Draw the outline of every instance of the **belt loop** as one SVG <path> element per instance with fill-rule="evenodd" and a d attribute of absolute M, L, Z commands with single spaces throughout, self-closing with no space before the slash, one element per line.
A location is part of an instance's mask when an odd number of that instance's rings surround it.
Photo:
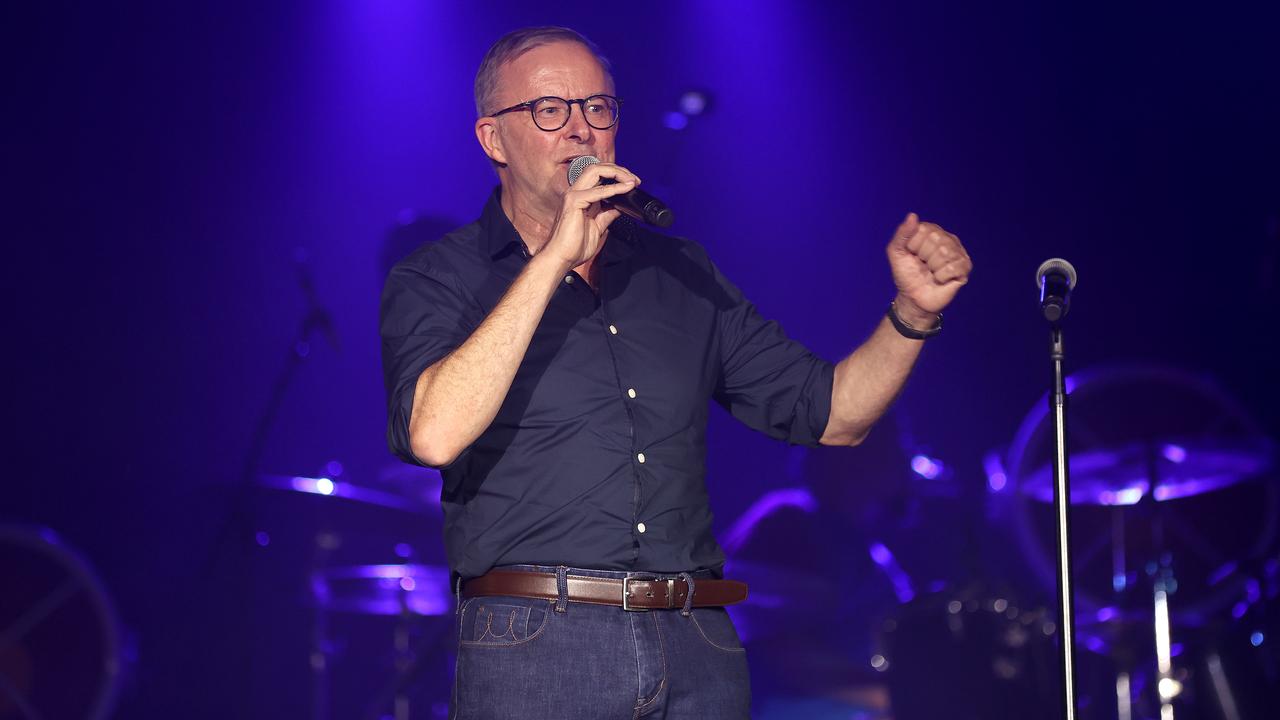
<path fill-rule="evenodd" d="M 567 597 L 568 593 L 567 582 L 567 566 L 558 566 L 556 570 L 557 591 L 558 595 L 555 606 L 556 613 L 565 613 L 567 610 Z"/>
<path fill-rule="evenodd" d="M 695 582 L 691 574 L 687 572 L 681 572 L 678 577 L 685 581 L 687 586 L 687 592 L 681 612 L 682 616 L 687 617 L 691 616 L 692 605 L 694 597 L 695 586 Z"/>

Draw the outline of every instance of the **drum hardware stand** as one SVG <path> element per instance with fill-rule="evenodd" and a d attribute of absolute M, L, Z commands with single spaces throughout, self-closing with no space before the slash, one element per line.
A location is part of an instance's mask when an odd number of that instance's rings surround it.
<path fill-rule="evenodd" d="M 1152 547 L 1157 556 L 1152 566 L 1153 584 L 1153 626 L 1157 665 L 1156 688 L 1159 701 L 1161 720 L 1174 720 L 1173 700 L 1182 690 L 1180 682 L 1175 679 L 1172 664 L 1171 625 L 1169 607 L 1169 596 L 1175 591 L 1177 586 L 1173 571 L 1171 554 L 1166 550 L 1162 508 L 1156 505 L 1156 492 L 1160 485 L 1159 469 L 1156 457 L 1157 452 L 1154 443 L 1148 449 L 1148 478 L 1150 486 L 1150 500 L 1144 501 L 1152 504 Z"/>
<path fill-rule="evenodd" d="M 316 602 L 312 620 L 309 666 L 312 674 L 312 720 L 327 720 L 331 717 L 330 706 L 329 657 L 332 644 L 329 634 L 329 618 L 324 602 Z M 324 567 L 330 554 L 341 545 L 341 538 L 335 533 L 322 529 L 315 534 L 311 559 L 311 581 L 314 585 L 320 569 Z"/>
<path fill-rule="evenodd" d="M 419 637 L 415 643 L 412 636 L 415 629 L 422 630 L 422 624 L 408 604 L 408 591 L 401 591 L 401 611 L 398 616 L 394 639 L 396 653 L 395 672 L 371 699 L 360 716 L 361 720 L 375 720 L 380 717 L 384 717 L 383 710 L 389 703 L 392 707 L 394 720 L 410 720 L 410 702 L 409 693 L 412 684 L 426 669 L 424 660 L 444 649 L 444 640 L 451 637 L 448 633 L 449 626 L 430 628 Z"/>
<path fill-rule="evenodd" d="M 1112 532 L 1112 587 L 1115 594 L 1117 607 L 1125 607 L 1122 597 L 1128 587 L 1129 582 L 1127 562 L 1125 555 L 1125 523 L 1122 508 L 1113 505 L 1110 509 Z M 1118 720 L 1132 720 L 1132 660 L 1117 667 L 1115 688 Z"/>

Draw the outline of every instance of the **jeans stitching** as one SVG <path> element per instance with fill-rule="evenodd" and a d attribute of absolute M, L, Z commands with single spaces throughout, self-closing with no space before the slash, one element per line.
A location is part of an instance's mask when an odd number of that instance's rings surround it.
<path fill-rule="evenodd" d="M 637 616 L 634 614 L 628 614 L 628 619 L 631 630 L 634 652 L 636 663 L 637 693 L 636 706 L 638 706 L 645 700 L 640 694 L 643 688 L 641 687 L 643 682 L 640 655 L 639 641 L 636 630 L 636 622 Z"/>
<path fill-rule="evenodd" d="M 554 601 L 550 601 L 548 611 L 544 614 L 542 623 L 536 631 L 522 640 L 499 644 L 476 641 L 464 641 L 460 639 L 459 644 L 460 647 L 484 648 L 498 648 L 496 649 L 508 648 L 528 643 L 536 639 L 544 632 L 551 621 L 551 617 L 554 606 Z"/>
<path fill-rule="evenodd" d="M 692 614 L 688 617 L 693 623 L 699 634 L 706 643 L 712 647 L 727 652 L 745 652 L 745 648 L 740 647 L 738 648 L 726 647 L 718 644 L 710 639 L 705 632 L 697 619 L 696 614 Z"/>
<path fill-rule="evenodd" d="M 634 717 L 638 718 L 641 713 L 660 698 L 666 684 L 667 678 L 667 664 L 665 654 L 665 645 L 663 636 L 658 618 L 659 613 L 649 613 L 649 617 L 653 618 L 656 632 L 658 637 L 658 645 L 662 662 L 662 677 L 652 697 L 648 700 L 636 707 Z"/>
<path fill-rule="evenodd" d="M 450 720 L 456 720 L 460 717 L 461 711 L 459 705 L 459 689 L 461 681 L 462 668 L 460 663 L 455 661 L 455 665 L 454 680 L 451 697 Z M 475 598 L 468 598 L 460 603 L 457 608 L 458 616 L 458 642 L 460 647 L 462 642 L 462 634 L 464 625 L 463 621 L 466 611 Z"/>

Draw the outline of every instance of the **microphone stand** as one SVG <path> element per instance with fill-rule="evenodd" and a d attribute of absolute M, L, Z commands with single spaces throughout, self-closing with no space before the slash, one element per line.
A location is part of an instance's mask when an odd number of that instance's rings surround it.
<path fill-rule="evenodd" d="M 1062 672 L 1062 691 L 1060 695 L 1065 720 L 1075 720 L 1077 707 L 1074 682 L 1075 662 L 1075 636 L 1074 611 L 1069 534 L 1070 497 L 1066 429 L 1066 413 L 1067 395 L 1063 370 L 1064 352 L 1061 324 L 1054 320 L 1051 329 L 1051 345 L 1050 354 L 1053 365 L 1052 389 L 1049 398 L 1054 421 L 1056 455 L 1053 473 L 1054 478 L 1053 501 L 1057 527 L 1056 540 L 1058 553 L 1057 566 L 1059 653 Z"/>

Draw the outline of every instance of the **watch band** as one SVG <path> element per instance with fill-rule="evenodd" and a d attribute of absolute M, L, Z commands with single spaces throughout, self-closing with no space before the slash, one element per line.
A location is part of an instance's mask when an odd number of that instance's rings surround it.
<path fill-rule="evenodd" d="M 926 329 L 917 329 L 900 318 L 896 311 L 896 301 L 891 301 L 886 314 L 897 332 L 908 339 L 923 340 L 938 334 L 942 329 L 942 313 L 937 314 L 937 322 L 934 327 Z"/>

